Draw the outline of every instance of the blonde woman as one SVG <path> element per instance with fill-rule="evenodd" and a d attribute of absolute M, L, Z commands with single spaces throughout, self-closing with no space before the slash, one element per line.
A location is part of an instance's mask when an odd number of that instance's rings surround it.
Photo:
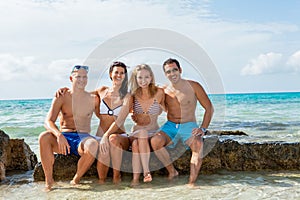
<path fill-rule="evenodd" d="M 120 127 L 122 127 L 126 118 L 131 111 L 133 115 L 135 123 L 130 134 L 129 134 L 132 147 L 133 156 L 132 157 L 133 179 L 131 185 L 134 186 L 139 184 L 140 173 L 143 172 L 144 177 L 143 182 L 151 182 L 152 178 L 149 167 L 150 151 L 149 139 L 158 131 L 159 127 L 157 120 L 159 116 L 164 108 L 164 101 L 165 95 L 163 89 L 156 86 L 155 83 L 154 75 L 149 65 L 142 64 L 135 67 L 130 78 L 129 84 L 131 92 L 131 94 L 127 96 L 117 119 L 104 134 L 100 143 L 100 153 L 104 153 L 108 151 L 108 137 Z"/>

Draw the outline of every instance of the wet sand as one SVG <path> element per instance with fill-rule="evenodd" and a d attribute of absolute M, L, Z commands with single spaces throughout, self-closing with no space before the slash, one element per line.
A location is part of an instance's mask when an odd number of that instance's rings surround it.
<path fill-rule="evenodd" d="M 4 199 L 97 199 L 155 199 L 203 199 L 255 199 L 300 199 L 300 171 L 290 172 L 285 171 L 281 172 L 234 172 L 222 171 L 216 174 L 206 175 L 200 175 L 197 182 L 198 188 L 189 188 L 186 184 L 189 176 L 180 176 L 171 182 L 167 181 L 166 177 L 154 176 L 152 183 L 141 183 L 138 187 L 132 188 L 130 186 L 131 176 L 123 177 L 122 183 L 116 186 L 111 183 L 111 179 L 108 179 L 107 184 L 103 185 L 97 184 L 97 179 L 88 179 L 84 178 L 79 185 L 73 186 L 69 184 L 69 181 L 60 181 L 54 186 L 52 191 L 48 192 L 44 192 L 44 182 L 33 182 L 31 172 L 23 174 L 8 176 L 8 180 L 0 185 L 0 196 Z"/>

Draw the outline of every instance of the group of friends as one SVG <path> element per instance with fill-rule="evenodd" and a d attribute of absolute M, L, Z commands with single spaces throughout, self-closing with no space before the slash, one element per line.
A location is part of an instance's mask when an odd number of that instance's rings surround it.
<path fill-rule="evenodd" d="M 97 158 L 97 167 L 99 183 L 105 183 L 111 162 L 113 170 L 113 183 L 118 184 L 121 180 L 121 167 L 123 152 L 132 149 L 132 162 L 133 178 L 130 185 L 135 186 L 139 184 L 140 174 L 143 173 L 143 182 L 152 182 L 152 177 L 149 167 L 150 152 L 152 150 L 168 171 L 168 179 L 173 179 L 178 173 L 171 161 L 170 155 L 166 147 L 172 147 L 181 139 L 192 152 L 190 163 L 190 174 L 188 184 L 194 187 L 198 176 L 202 162 L 203 137 L 206 133 L 214 112 L 213 106 L 204 89 L 198 82 L 181 78 L 182 69 L 177 59 L 169 58 L 162 65 L 165 76 L 169 79 L 169 84 L 163 87 L 158 87 L 155 83 L 154 73 L 149 65 L 145 64 L 137 65 L 133 70 L 129 80 L 126 65 L 119 61 L 113 62 L 109 69 L 109 76 L 112 82 L 111 86 L 102 86 L 91 93 L 85 90 L 88 79 L 89 66 L 77 65 L 71 70 L 70 80 L 72 84 L 71 88 L 62 88 L 57 91 L 45 121 L 46 131 L 40 134 L 39 139 L 41 161 L 45 176 L 45 189 L 50 191 L 55 183 L 53 177 L 54 153 L 66 155 L 73 154 L 80 156 L 77 165 L 77 170 L 70 184 L 79 184 L 81 178 Z M 90 135 L 91 129 L 91 120 L 93 113 L 99 118 L 100 122 L 95 136 Z M 197 101 L 204 109 L 204 114 L 199 127 L 196 118 L 196 111 Z M 134 124 L 130 133 L 126 133 L 124 126 L 125 121 L 130 113 Z M 167 121 L 159 128 L 158 117 L 164 110 L 167 114 Z M 59 128 L 55 123 L 59 116 Z"/>

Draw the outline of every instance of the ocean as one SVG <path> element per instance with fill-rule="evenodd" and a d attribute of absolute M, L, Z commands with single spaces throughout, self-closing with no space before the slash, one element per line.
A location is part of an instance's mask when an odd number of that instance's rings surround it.
<path fill-rule="evenodd" d="M 190 189 L 185 186 L 188 176 L 181 176 L 170 184 L 164 177 L 154 177 L 152 184 L 142 184 L 137 190 L 129 187 L 131 177 L 125 177 L 121 185 L 115 186 L 110 183 L 103 186 L 96 185 L 96 180 L 82 180 L 83 184 L 73 188 L 66 182 L 59 182 L 59 186 L 49 193 L 42 192 L 44 182 L 32 182 L 32 171 L 24 174 L 8 175 L 8 181 L 0 185 L 0 198 L 7 199 L 88 199 L 92 198 L 115 199 L 151 199 L 155 198 L 164 199 L 174 198 L 179 199 L 244 199 L 248 198 L 255 199 L 300 199 L 300 172 L 296 171 L 274 172 L 234 172 L 222 171 L 216 174 L 208 175 L 200 175 L 197 182 L 199 189 Z M 216 113 L 209 128 L 211 130 L 238 130 L 243 131 L 249 136 L 226 136 L 241 142 L 264 142 L 271 141 L 300 142 L 300 92 L 292 92 L 288 93 L 258 93 L 240 94 L 210 95 Z M 38 135 L 44 130 L 43 123 L 51 104 L 51 99 L 36 99 L 32 100 L 0 100 L 0 128 L 12 138 L 24 138 L 26 142 L 39 158 Z M 98 124 L 98 118 L 92 117 L 92 135 L 96 132 Z M 198 105 L 197 112 L 197 118 L 200 123 L 203 111 Z M 132 124 L 130 117 L 126 122 L 126 129 L 130 130 Z M 164 123 L 167 115 L 163 114 L 159 118 L 159 124 Z"/>

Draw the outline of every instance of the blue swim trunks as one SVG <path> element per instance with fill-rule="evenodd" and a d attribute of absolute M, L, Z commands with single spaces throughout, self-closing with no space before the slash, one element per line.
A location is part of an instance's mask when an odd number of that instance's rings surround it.
<path fill-rule="evenodd" d="M 180 124 L 177 124 L 173 122 L 169 121 L 167 121 L 159 130 L 167 134 L 171 139 L 173 143 L 167 147 L 174 148 L 180 139 L 184 142 L 189 139 L 192 135 L 192 131 L 194 128 L 198 128 L 198 126 L 196 122 L 188 122 Z M 185 148 L 190 148 L 188 147 L 187 147 Z"/>
<path fill-rule="evenodd" d="M 67 140 L 70 146 L 70 154 L 73 154 L 79 156 L 78 149 L 80 142 L 81 142 L 88 137 L 91 137 L 96 139 L 97 141 L 97 138 L 89 134 L 85 133 L 69 132 L 62 132 L 62 133 Z"/>

